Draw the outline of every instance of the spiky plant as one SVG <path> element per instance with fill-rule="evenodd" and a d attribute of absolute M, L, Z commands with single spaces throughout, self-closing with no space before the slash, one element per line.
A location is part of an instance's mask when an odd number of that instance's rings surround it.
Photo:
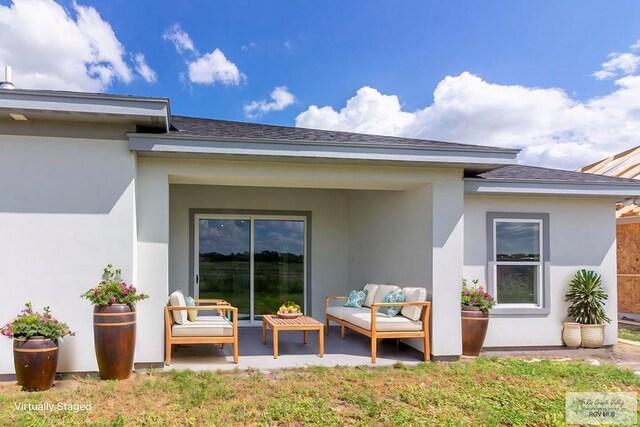
<path fill-rule="evenodd" d="M 604 311 L 604 302 L 609 298 L 603 288 L 601 276 L 595 272 L 581 269 L 574 276 L 569 285 L 569 289 L 565 295 L 565 301 L 572 301 L 568 309 L 568 315 L 574 318 L 577 323 L 584 324 L 601 324 L 610 322 Z"/>

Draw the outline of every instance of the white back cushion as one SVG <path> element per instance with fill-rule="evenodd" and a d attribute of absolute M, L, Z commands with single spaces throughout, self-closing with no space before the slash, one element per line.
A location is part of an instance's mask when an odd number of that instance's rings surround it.
<path fill-rule="evenodd" d="M 367 295 L 363 304 L 364 307 L 370 307 L 374 300 L 375 294 L 378 287 L 378 285 L 376 284 L 366 284 L 363 289 L 367 291 Z"/>
<path fill-rule="evenodd" d="M 390 292 L 396 292 L 401 290 L 398 286 L 392 285 L 378 285 L 378 287 L 375 294 L 374 301 L 375 303 L 379 303 L 383 302 L 384 297 Z"/>
<path fill-rule="evenodd" d="M 406 287 L 402 289 L 405 296 L 405 302 L 422 302 L 426 301 L 427 296 L 427 292 L 425 288 L 419 287 Z M 402 315 L 410 319 L 415 321 L 419 320 L 422 313 L 422 307 L 414 306 L 404 306 L 401 311 Z"/>
<path fill-rule="evenodd" d="M 169 300 L 170 306 L 186 307 L 185 299 L 183 295 L 180 291 L 175 291 L 170 295 Z M 187 310 L 173 310 L 172 312 L 173 318 L 176 323 L 181 325 L 187 323 Z"/>

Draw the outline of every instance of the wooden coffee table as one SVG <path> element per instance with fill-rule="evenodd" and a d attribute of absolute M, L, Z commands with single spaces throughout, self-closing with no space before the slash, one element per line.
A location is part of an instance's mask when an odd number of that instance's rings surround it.
<path fill-rule="evenodd" d="M 308 316 L 303 315 L 296 318 L 290 319 L 280 318 L 276 315 L 263 315 L 262 320 L 262 340 L 264 345 L 266 345 L 266 332 L 267 326 L 271 328 L 273 332 L 273 339 L 274 359 L 278 357 L 278 335 L 279 331 L 303 331 L 303 342 L 307 344 L 307 331 L 318 331 L 319 339 L 319 356 L 323 358 L 324 352 L 324 324 Z"/>

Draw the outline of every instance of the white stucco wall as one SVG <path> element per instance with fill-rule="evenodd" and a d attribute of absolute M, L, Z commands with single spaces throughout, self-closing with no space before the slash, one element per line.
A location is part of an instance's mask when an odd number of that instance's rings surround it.
<path fill-rule="evenodd" d="M 431 183 L 420 188 L 397 192 L 365 191 L 355 192 L 349 200 L 349 232 L 350 280 L 354 288 L 361 283 L 371 282 L 395 284 L 401 286 L 423 286 L 427 288 L 432 301 L 431 324 L 431 353 L 435 356 L 458 356 L 461 352 L 459 306 L 459 296 L 463 264 L 463 195 L 461 170 L 443 168 L 425 173 L 423 180 Z M 423 343 L 418 339 L 406 340 L 411 345 L 422 351 Z"/>
<path fill-rule="evenodd" d="M 361 288 L 367 283 L 393 284 L 401 287 L 410 286 L 426 287 L 432 294 L 431 281 L 432 270 L 431 215 L 431 200 L 429 187 L 407 191 L 352 191 L 348 200 L 349 210 L 349 282 L 352 289 Z"/>
<path fill-rule="evenodd" d="M 135 232 L 134 215 L 134 199 L 135 156 L 130 152 L 122 130 L 117 132 L 114 128 L 96 126 L 93 134 L 123 138 L 118 140 L 90 139 L 78 132 L 72 137 L 56 137 L 56 128 L 39 128 L 40 137 L 0 135 L 0 260 L 0 290 L 2 297 L 0 324 L 4 325 L 19 313 L 25 302 L 31 301 L 37 310 L 49 304 L 55 317 L 68 324 L 78 334 L 62 341 L 58 371 L 97 371 L 97 364 L 94 356 L 92 306 L 88 301 L 80 299 L 80 295 L 100 281 L 103 267 L 110 262 L 122 268 L 125 280 L 131 282 L 133 277 Z M 0 374 L 14 373 L 11 339 L 1 338 L 0 343 Z M 144 338 L 139 336 L 138 345 L 144 345 Z"/>
<path fill-rule="evenodd" d="M 284 211 L 310 211 L 312 216 L 311 221 L 311 257 L 310 261 L 311 273 L 311 315 L 321 319 L 324 314 L 324 299 L 326 295 L 341 294 L 349 288 L 348 267 L 348 245 L 347 192 L 342 190 L 240 187 L 196 185 L 170 185 L 169 284 L 170 289 L 182 289 L 184 293 L 188 293 L 189 272 L 189 208 L 204 209 L 257 210 Z"/>
<path fill-rule="evenodd" d="M 108 261 L 123 269 L 124 278 L 152 297 L 138 305 L 138 333 L 136 362 L 159 362 L 164 358 L 162 312 L 170 288 L 185 288 L 189 279 L 189 208 L 281 210 L 311 211 L 312 314 L 322 319 L 325 294 L 342 294 L 369 281 L 426 286 L 432 297 L 432 354 L 445 356 L 460 354 L 459 294 L 461 277 L 486 279 L 486 211 L 549 212 L 551 229 L 551 312 L 548 316 L 493 318 L 485 346 L 561 345 L 560 330 L 567 310 L 563 298 L 567 283 L 578 268 L 591 268 L 601 273 L 610 296 L 607 308 L 613 322 L 606 328 L 606 344 L 615 342 L 616 318 L 615 218 L 612 199 L 596 198 L 497 196 L 464 196 L 460 169 L 293 163 L 147 158 L 137 158 L 129 150 L 122 127 L 80 125 L 71 133 L 68 126 L 34 126 L 34 136 L 22 136 L 11 123 L 13 136 L 0 135 L 0 256 L 3 261 L 0 278 L 3 301 L 0 325 L 12 319 L 28 300 L 38 309 L 50 304 L 57 318 L 68 323 L 78 335 L 63 341 L 58 371 L 97 371 L 93 349 L 92 306 L 78 296 L 99 281 L 102 269 Z M 13 373 L 11 340 L 0 338 L 0 374 Z"/>
<path fill-rule="evenodd" d="M 550 314 L 542 316 L 523 316 L 491 317 L 484 347 L 541 346 L 553 346 L 562 345 L 561 333 L 562 325 L 565 320 L 568 303 L 564 302 L 567 285 L 577 270 L 583 268 L 594 270 L 600 274 L 609 297 L 606 309 L 613 321 L 605 328 L 605 345 L 616 343 L 617 320 L 616 311 L 617 292 L 616 271 L 615 221 L 614 200 L 609 198 L 518 196 L 489 196 L 467 195 L 464 200 L 465 223 L 464 228 L 464 277 L 468 279 L 478 278 L 485 284 L 487 279 L 486 270 L 487 261 L 486 244 L 486 212 L 512 212 L 549 213 L 550 239 Z"/>

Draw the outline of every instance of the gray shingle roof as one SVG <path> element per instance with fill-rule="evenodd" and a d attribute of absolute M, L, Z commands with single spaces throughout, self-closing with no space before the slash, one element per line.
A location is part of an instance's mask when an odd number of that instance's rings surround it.
<path fill-rule="evenodd" d="M 540 182 L 557 182 L 585 184 L 640 185 L 637 180 L 621 178 L 563 170 L 521 165 L 510 165 L 474 176 L 469 176 L 469 178 L 480 178 L 489 181 L 517 181 Z"/>
<path fill-rule="evenodd" d="M 178 136 L 184 136 L 272 141 L 334 144 L 373 145 L 402 146 L 420 148 L 427 148 L 451 150 L 469 150 L 494 152 L 498 151 L 513 152 L 517 150 L 483 146 L 417 139 L 334 131 L 321 130 L 231 121 L 199 118 L 171 115 L 171 122 L 173 129 L 168 133 Z"/>

